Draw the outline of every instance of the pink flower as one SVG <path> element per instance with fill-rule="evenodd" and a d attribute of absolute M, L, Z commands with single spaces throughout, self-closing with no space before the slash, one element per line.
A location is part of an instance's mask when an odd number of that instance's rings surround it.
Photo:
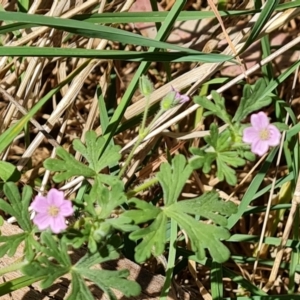
<path fill-rule="evenodd" d="M 49 227 L 52 231 L 52 232 L 57 234 L 66 229 L 65 217 L 71 216 L 73 213 L 72 202 L 64 199 L 64 194 L 56 189 L 52 189 L 48 192 L 47 197 L 40 196 L 36 196 L 34 200 L 31 204 L 32 209 L 37 213 L 34 218 L 33 222 L 40 230 L 44 230 Z"/>
<path fill-rule="evenodd" d="M 174 93 L 175 91 L 175 99 L 173 99 L 177 102 L 175 103 L 179 103 L 181 104 L 185 103 L 189 101 L 189 96 L 188 96 L 184 94 L 180 94 L 178 90 L 177 90 L 172 86 L 171 85 L 171 89 Z"/>
<path fill-rule="evenodd" d="M 246 143 L 251 144 L 251 151 L 256 154 L 260 156 L 264 155 L 268 150 L 270 146 L 278 146 L 280 142 L 281 135 L 277 127 L 269 123 L 269 120 L 267 116 L 264 112 L 259 112 L 259 113 L 251 115 L 251 123 L 252 127 L 245 128 L 243 132 L 243 141 Z"/>

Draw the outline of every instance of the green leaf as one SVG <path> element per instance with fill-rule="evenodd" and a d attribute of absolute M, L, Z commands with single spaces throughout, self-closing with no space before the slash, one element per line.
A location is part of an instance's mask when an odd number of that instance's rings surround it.
<path fill-rule="evenodd" d="M 98 137 L 94 131 L 88 131 L 85 136 L 86 146 L 84 146 L 82 142 L 78 139 L 73 140 L 73 145 L 74 149 L 82 154 L 86 159 L 89 163 L 89 167 L 95 171 L 96 174 L 106 167 L 117 163 L 121 157 L 120 150 L 120 146 L 109 145 L 104 153 L 100 156 L 103 147 L 105 143 L 104 137 Z"/>
<path fill-rule="evenodd" d="M 214 103 L 206 97 L 204 96 L 196 96 L 193 98 L 194 102 L 198 104 L 204 108 L 212 114 L 213 114 L 224 121 L 225 123 L 229 124 L 231 123 L 231 119 L 230 115 L 226 112 L 225 102 L 224 98 L 219 95 L 216 91 L 212 91 L 211 94 Z"/>
<path fill-rule="evenodd" d="M 203 150 L 198 148 L 194 148 L 192 147 L 188 150 L 194 155 L 190 160 L 190 164 L 193 169 L 197 169 L 202 168 L 203 172 L 206 173 L 210 172 L 212 163 L 215 161 L 217 154 L 214 152 L 206 152 Z"/>
<path fill-rule="evenodd" d="M 202 168 L 204 173 L 208 173 L 211 169 L 212 164 L 216 159 L 217 171 L 217 176 L 220 181 L 226 180 L 230 185 L 235 185 L 237 181 L 236 174 L 235 170 L 230 167 L 237 167 L 245 165 L 246 160 L 239 156 L 243 156 L 244 152 L 239 150 L 231 150 L 237 145 L 232 142 L 231 134 L 229 130 L 225 130 L 225 131 L 219 134 L 217 126 L 214 122 L 210 126 L 210 135 L 205 137 L 205 140 L 210 147 L 207 147 L 203 149 L 191 148 L 188 150 L 195 156 L 191 158 L 190 165 L 195 169 Z M 252 157 L 248 155 L 250 159 Z"/>
<path fill-rule="evenodd" d="M 59 278 L 69 272 L 69 268 L 68 267 L 60 266 L 56 264 L 55 265 L 49 262 L 48 261 L 45 265 L 37 261 L 34 261 L 29 264 L 25 266 L 22 268 L 22 272 L 26 275 L 32 277 L 41 277 L 46 276 L 46 278 L 42 281 L 40 285 L 42 289 L 45 289 L 51 286 L 55 280 Z"/>
<path fill-rule="evenodd" d="M 12 181 L 16 182 L 20 179 L 21 175 L 21 174 L 16 167 L 12 164 L 4 161 L 0 161 L 0 178 L 4 181 Z"/>
<path fill-rule="evenodd" d="M 73 146 L 75 150 L 79 152 L 85 157 L 89 164 L 89 167 L 78 161 L 69 153 L 61 147 L 57 147 L 57 156 L 62 159 L 56 159 L 48 158 L 44 163 L 45 168 L 51 171 L 57 171 L 61 173 L 54 175 L 53 179 L 57 182 L 62 182 L 74 176 L 92 177 L 97 176 L 101 181 L 110 185 L 117 181 L 114 177 L 104 174 L 96 174 L 108 166 L 118 163 L 121 156 L 119 153 L 120 148 L 119 146 L 109 145 L 105 152 L 99 157 L 105 142 L 102 137 L 97 138 L 95 131 L 88 131 L 85 136 L 86 140 L 86 146 L 79 139 L 73 140 Z"/>
<path fill-rule="evenodd" d="M 91 293 L 87 285 L 86 285 L 84 280 L 79 273 L 72 271 L 71 273 L 72 277 L 71 284 L 71 291 L 70 295 L 65 299 L 67 300 L 94 300 L 94 296 Z"/>
<path fill-rule="evenodd" d="M 256 157 L 256 156 L 253 152 L 249 151 L 245 151 L 243 154 L 243 155 L 245 158 L 246 159 L 249 161 L 255 161 Z"/>
<path fill-rule="evenodd" d="M 139 210 L 134 210 L 132 209 L 125 212 L 122 215 L 129 218 L 136 224 L 141 224 L 149 221 L 154 220 L 148 227 L 140 229 L 139 228 L 132 232 L 128 237 L 132 240 L 136 240 L 143 239 L 141 243 L 135 248 L 135 259 L 139 262 L 143 262 L 153 254 L 157 256 L 163 253 L 165 247 L 166 239 L 166 234 L 165 234 L 167 218 L 163 214 L 161 209 L 150 204 L 144 201 L 135 198 L 130 200 L 128 204 Z"/>
<path fill-rule="evenodd" d="M 132 199 L 128 204 L 139 210 L 128 210 L 122 215 L 132 219 L 135 224 L 143 224 L 148 223 L 153 220 L 151 224 L 146 227 L 140 228 L 132 232 L 128 237 L 132 240 L 142 240 L 135 249 L 135 259 L 139 262 L 143 262 L 152 254 L 157 256 L 163 253 L 167 237 L 166 231 L 167 231 L 168 218 L 175 220 L 181 228 L 185 230 L 191 241 L 192 247 L 198 257 L 202 259 L 205 257 L 205 249 L 209 250 L 214 260 L 218 262 L 225 262 L 229 257 L 231 252 L 219 241 L 230 238 L 230 234 L 225 228 L 210 224 L 206 224 L 199 222 L 192 218 L 189 214 L 202 216 L 224 226 L 227 226 L 227 217 L 236 212 L 236 206 L 231 203 L 219 201 L 216 193 L 208 193 L 196 199 L 177 201 L 181 191 L 192 170 L 191 166 L 186 164 L 186 160 L 183 156 L 179 155 L 173 158 L 171 165 L 166 163 L 162 165 L 158 177 L 159 181 L 163 186 L 165 207 L 156 207 L 138 199 Z"/>
<path fill-rule="evenodd" d="M 218 128 L 216 124 L 215 123 L 211 123 L 210 126 L 210 135 L 209 135 L 205 137 L 204 138 L 207 144 L 211 146 L 216 150 L 218 147 L 218 141 L 219 137 Z"/>
<path fill-rule="evenodd" d="M 120 291 L 127 297 L 136 296 L 140 294 L 141 290 L 140 286 L 136 282 L 127 280 L 126 278 L 129 274 L 128 270 L 113 271 L 105 270 L 90 269 L 93 265 L 101 263 L 109 260 L 118 258 L 118 253 L 111 247 L 106 248 L 108 249 L 103 249 L 93 254 L 86 254 L 72 269 L 72 276 L 81 286 L 85 285 L 82 278 L 84 277 L 91 281 L 97 285 L 108 295 L 109 299 L 116 299 L 115 295 L 111 289 L 112 288 L 116 289 Z M 72 285 L 72 290 L 71 294 L 75 294 L 79 287 Z M 83 288 L 84 293 L 86 292 L 86 288 Z"/>
<path fill-rule="evenodd" d="M 191 200 L 182 200 L 164 209 L 164 213 L 170 218 L 175 219 L 180 227 L 185 230 L 191 241 L 192 248 L 196 253 L 200 260 L 205 258 L 205 253 L 204 249 L 208 249 L 214 260 L 221 263 L 227 260 L 230 255 L 230 251 L 219 241 L 228 239 L 230 236 L 229 232 L 225 228 L 210 224 L 206 224 L 197 221 L 187 214 L 189 214 L 202 216 L 215 222 L 223 226 L 227 226 L 227 217 L 228 217 L 237 212 L 237 207 L 233 203 L 220 201 L 218 199 L 218 194 L 215 192 L 210 192 Z"/>
<path fill-rule="evenodd" d="M 191 54 L 184 52 L 161 52 L 157 53 L 132 51 L 114 50 L 106 51 L 108 50 L 100 50 L 81 48 L 34 47 L 35 46 L 10 46 L 9 56 L 44 57 L 63 57 L 72 58 L 76 57 L 81 58 L 88 58 L 107 59 L 138 62 L 150 62 L 154 61 L 161 62 L 206 62 L 208 63 L 223 62 L 232 58 L 226 55 L 212 53 L 206 54 L 207 53 Z M 7 47 L 3 46 L 0 49 L 0 56 L 6 56 L 8 51 Z"/>
<path fill-rule="evenodd" d="M 235 170 L 229 167 L 223 159 L 222 157 L 218 157 L 216 161 L 217 163 L 217 176 L 220 181 L 224 181 L 224 179 L 225 179 L 227 183 L 233 186 L 235 186 L 237 182 L 237 179 Z"/>
<path fill-rule="evenodd" d="M 132 208 L 138 209 L 140 210 L 133 210 L 133 209 L 125 211 L 122 215 L 131 218 L 135 224 L 139 224 L 147 222 L 150 220 L 154 219 L 161 213 L 161 209 L 152 205 L 152 204 L 140 200 L 136 198 L 132 198 L 128 203 Z M 140 211 L 141 209 L 143 212 L 142 214 Z"/>
<path fill-rule="evenodd" d="M 264 78 L 261 78 L 253 85 L 246 84 L 244 87 L 243 94 L 240 104 L 234 116 L 232 121 L 239 122 L 243 120 L 247 116 L 251 113 L 269 105 L 272 101 L 271 95 L 266 88 L 267 88 Z"/>
<path fill-rule="evenodd" d="M 272 125 L 276 126 L 279 130 L 279 131 L 283 132 L 281 131 L 287 131 L 289 130 L 289 126 L 287 124 L 279 122 L 273 122 Z"/>
<path fill-rule="evenodd" d="M 74 176 L 78 176 L 91 177 L 95 175 L 95 171 L 83 164 L 76 160 L 72 154 L 68 153 L 63 147 L 57 147 L 56 152 L 57 156 L 62 159 L 55 159 L 49 158 L 45 160 L 44 165 L 45 168 L 52 171 L 61 173 L 54 175 L 53 180 L 56 182 L 61 182 L 66 180 Z"/>
<path fill-rule="evenodd" d="M 173 204 L 171 209 L 181 212 L 193 215 L 201 216 L 211 220 L 217 224 L 224 226 L 228 225 L 227 224 L 227 219 L 226 217 L 230 216 L 238 210 L 235 204 L 229 201 L 229 202 L 220 201 L 217 192 L 208 192 L 199 197 L 195 198 L 191 200 L 183 200 Z"/>
<path fill-rule="evenodd" d="M 130 224 L 132 221 L 132 219 L 128 217 L 126 217 L 122 214 L 117 218 L 106 219 L 105 222 L 108 223 L 114 228 L 121 231 L 126 232 L 130 232 L 134 231 L 138 229 L 138 226 Z"/>
<path fill-rule="evenodd" d="M 193 96 L 193 101 L 197 104 L 201 106 L 205 109 L 214 113 L 215 114 L 217 114 L 217 106 L 210 100 L 205 96 L 195 96 L 194 98 Z"/>
<path fill-rule="evenodd" d="M 3 190 L 10 203 L 10 204 L 2 199 L 0 199 L 0 209 L 13 216 L 17 219 L 18 223 L 23 230 L 29 232 L 31 231 L 32 227 L 28 210 L 29 205 L 32 198 L 32 189 L 28 186 L 24 186 L 22 196 L 22 198 L 17 187 L 14 183 L 8 182 L 4 184 Z"/>
<path fill-rule="evenodd" d="M 245 165 L 245 160 L 239 157 L 237 151 L 226 151 L 218 153 L 218 155 L 217 159 L 220 158 L 227 164 L 232 166 L 236 168 Z"/>
<path fill-rule="evenodd" d="M 205 253 L 205 249 L 208 249 L 214 261 L 222 263 L 229 259 L 230 255 L 230 252 L 227 247 L 220 242 L 221 240 L 225 240 L 229 238 L 230 234 L 228 230 L 222 227 L 217 226 L 212 224 L 205 224 L 196 220 L 190 216 L 184 213 L 180 212 L 176 210 L 175 206 L 171 205 L 165 209 L 164 213 L 169 217 L 175 219 L 180 227 L 185 230 L 191 242 L 192 250 L 196 252 L 196 256 L 200 259 L 204 259 L 206 257 Z"/>
<path fill-rule="evenodd" d="M 116 289 L 122 292 L 126 297 L 137 296 L 141 293 L 141 289 L 137 282 L 132 281 L 125 279 L 130 275 L 128 270 L 113 271 L 107 270 L 85 269 L 80 269 L 80 274 L 88 279 L 94 283 L 102 289 L 109 297 L 109 299 L 117 299 L 115 295 L 111 289 L 112 288 Z"/>
<path fill-rule="evenodd" d="M 217 168 L 217 177 L 218 177 L 220 181 L 226 180 L 228 184 L 235 186 L 237 182 L 236 171 L 232 168 L 230 166 L 236 167 L 245 165 L 246 161 L 238 156 L 238 153 L 235 151 L 230 151 L 232 152 L 227 151 L 227 152 L 219 152 L 216 158 Z"/>
<path fill-rule="evenodd" d="M 74 34 L 92 38 L 100 38 L 127 44 L 133 44 L 142 46 L 176 50 L 200 55 L 204 53 L 191 49 L 182 47 L 172 44 L 154 40 L 146 37 L 113 27 L 96 24 L 91 24 L 87 22 L 48 16 L 10 12 L 4 11 L 6 12 L 0 12 L 0 19 L 4 21 L 18 21 L 22 20 L 23 24 L 29 23 L 33 25 L 44 26 L 70 32 Z"/>
<path fill-rule="evenodd" d="M 22 268 L 22 271 L 25 275 L 34 277 L 37 276 L 42 276 L 46 275 L 46 277 L 40 284 L 43 289 L 47 288 L 51 286 L 55 280 L 68 273 L 72 266 L 67 247 L 66 243 L 62 240 L 58 240 L 56 236 L 52 236 L 49 231 L 43 231 L 41 235 L 41 245 L 36 249 L 44 255 L 39 256 L 38 258 Z"/>
<path fill-rule="evenodd" d="M 165 163 L 161 164 L 160 170 L 157 174 L 157 177 L 162 187 L 164 194 L 164 202 L 166 206 L 167 206 L 177 201 L 178 198 L 187 180 L 190 176 L 192 172 L 192 168 L 186 161 L 185 157 L 182 155 L 176 155 L 172 161 L 172 165 Z"/>
<path fill-rule="evenodd" d="M 266 2 L 258 18 L 251 29 L 249 36 L 240 52 L 241 53 L 250 45 L 252 45 L 261 32 L 263 28 L 269 20 L 270 17 L 274 11 L 277 7 L 279 2 L 279 0 L 275 0 L 271 1 L 266 1 Z"/>
<path fill-rule="evenodd" d="M 101 193 L 97 196 L 97 202 L 96 202 L 99 206 L 101 211 L 99 215 L 98 213 L 99 218 L 100 218 L 104 219 L 109 217 L 114 209 L 118 207 L 127 201 L 126 194 L 125 196 L 123 184 L 122 182 L 118 182 L 110 187 L 110 189 L 106 188 L 108 187 L 103 187 L 97 190 Z"/>
<path fill-rule="evenodd" d="M 15 254 L 19 245 L 26 239 L 27 235 L 26 233 L 19 233 L 21 234 L 17 234 L 9 236 L 0 236 L 0 257 L 2 257 L 7 254 L 9 257 L 13 257 Z"/>
<path fill-rule="evenodd" d="M 71 267 L 71 261 L 69 256 L 68 253 L 67 245 L 62 240 L 58 240 L 56 236 L 50 235 L 52 234 L 48 231 L 43 231 L 41 235 L 41 241 L 47 248 L 45 249 L 44 247 L 43 252 L 46 254 L 50 257 L 54 257 L 56 261 L 62 265 L 67 267 Z"/>
<path fill-rule="evenodd" d="M 119 254 L 113 246 L 109 245 L 105 247 L 99 248 L 98 251 L 94 253 L 88 253 L 85 255 L 76 263 L 75 268 L 80 269 L 93 267 L 91 266 L 99 264 L 106 262 L 106 261 L 115 260 L 119 258 Z"/>
<path fill-rule="evenodd" d="M 153 254 L 154 256 L 158 256 L 162 254 L 165 248 L 166 239 L 166 235 L 167 217 L 162 211 L 155 219 L 151 224 L 151 225 L 145 228 L 139 229 L 131 233 L 129 236 L 130 239 L 135 241 L 141 239 L 143 240 L 135 248 L 135 260 L 140 263 L 143 262 Z"/>
<path fill-rule="evenodd" d="M 38 277 L 38 276 L 33 277 L 29 276 L 22 276 L 12 280 L 4 282 L 5 283 L 0 284 L 0 296 L 3 296 L 17 290 L 21 289 L 21 288 L 30 286 L 34 283 L 39 281 L 45 278 L 46 275 Z"/>

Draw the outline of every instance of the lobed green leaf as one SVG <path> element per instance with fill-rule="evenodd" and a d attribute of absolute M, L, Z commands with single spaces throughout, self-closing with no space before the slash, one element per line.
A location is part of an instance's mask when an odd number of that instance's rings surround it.
<path fill-rule="evenodd" d="M 57 147 L 56 152 L 58 157 L 62 159 L 55 159 L 49 158 L 44 161 L 44 167 L 50 171 L 59 172 L 59 173 L 54 175 L 53 180 L 56 182 L 61 182 L 69 179 L 74 176 L 78 176 L 91 177 L 95 175 L 95 171 L 76 160 L 72 154 L 68 153 L 63 147 Z"/>
<path fill-rule="evenodd" d="M 244 87 L 243 94 L 241 99 L 240 104 L 233 118 L 233 121 L 240 122 L 247 116 L 251 113 L 269 105 L 272 101 L 271 95 L 263 78 L 261 78 L 253 85 L 246 84 Z"/>
<path fill-rule="evenodd" d="M 165 163 L 161 164 L 160 170 L 157 174 L 157 177 L 162 187 L 164 194 L 164 199 L 165 207 L 177 201 L 178 198 L 187 180 L 190 176 L 192 172 L 192 168 L 187 162 L 183 155 L 176 155 L 172 161 L 172 165 Z"/>
<path fill-rule="evenodd" d="M 235 204 L 231 202 L 226 202 L 219 200 L 218 192 L 211 192 L 203 194 L 199 197 L 189 200 L 183 200 L 173 204 L 172 207 L 173 210 L 193 215 L 202 216 L 220 225 L 225 226 L 227 225 L 227 217 L 232 215 L 232 214 L 236 213 L 237 209 Z"/>

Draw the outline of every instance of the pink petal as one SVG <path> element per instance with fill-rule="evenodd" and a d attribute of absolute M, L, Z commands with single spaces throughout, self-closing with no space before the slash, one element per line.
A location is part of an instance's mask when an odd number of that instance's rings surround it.
<path fill-rule="evenodd" d="M 273 125 L 269 125 L 268 128 L 270 136 L 268 140 L 268 144 L 271 146 L 278 146 L 280 143 L 281 134 L 277 127 Z"/>
<path fill-rule="evenodd" d="M 71 216 L 74 212 L 72 205 L 72 202 L 68 200 L 66 200 L 60 205 L 59 209 L 60 209 L 59 215 L 64 216 L 64 217 Z"/>
<path fill-rule="evenodd" d="M 188 98 L 190 97 L 184 94 L 182 96 L 181 94 L 181 99 L 179 103 L 182 103 L 180 104 L 188 102 L 190 99 Z"/>
<path fill-rule="evenodd" d="M 66 227 L 67 227 L 65 222 L 65 218 L 61 216 L 58 216 L 54 218 L 51 218 L 50 227 L 53 233 L 57 234 L 66 229 Z"/>
<path fill-rule="evenodd" d="M 34 200 L 30 205 L 33 210 L 39 213 L 46 213 L 49 206 L 48 202 L 46 197 L 40 196 L 37 195 Z"/>
<path fill-rule="evenodd" d="M 254 141 L 259 140 L 259 134 L 257 130 L 252 127 L 248 127 L 243 130 L 243 142 L 252 144 Z"/>
<path fill-rule="evenodd" d="M 184 94 L 180 94 L 180 92 L 171 85 L 171 91 L 174 92 L 175 92 L 175 99 L 177 102 L 178 100 L 180 104 L 187 102 L 190 100 L 189 96 L 188 96 Z"/>
<path fill-rule="evenodd" d="M 63 192 L 53 188 L 48 192 L 47 199 L 49 204 L 54 205 L 58 207 L 63 203 L 64 199 L 64 194 Z"/>
<path fill-rule="evenodd" d="M 269 120 L 267 116 L 264 112 L 260 112 L 257 114 L 252 114 L 250 120 L 251 118 L 251 123 L 254 129 L 255 128 L 257 130 L 265 129 L 269 124 Z"/>
<path fill-rule="evenodd" d="M 251 147 L 251 151 L 256 154 L 260 156 L 263 156 L 268 151 L 269 147 L 268 141 L 265 141 L 259 140 L 257 141 L 253 143 L 252 143 Z"/>
<path fill-rule="evenodd" d="M 37 213 L 33 220 L 33 222 L 39 229 L 40 230 L 45 230 L 48 226 L 49 228 L 50 223 L 52 218 L 47 214 L 43 213 Z"/>

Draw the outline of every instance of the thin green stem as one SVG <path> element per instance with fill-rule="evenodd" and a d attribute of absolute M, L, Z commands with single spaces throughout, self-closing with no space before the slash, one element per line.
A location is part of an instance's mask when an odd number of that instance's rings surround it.
<path fill-rule="evenodd" d="M 139 132 L 140 132 L 140 135 L 144 135 L 145 125 L 146 127 L 146 122 L 148 114 L 150 103 L 150 96 L 146 96 L 146 101 L 145 108 L 143 116 L 143 118 Z"/>
<path fill-rule="evenodd" d="M 162 290 L 161 294 L 160 299 L 165 300 L 167 299 L 167 296 L 171 286 L 172 277 L 173 275 L 173 271 L 175 266 L 176 250 L 177 230 L 177 223 L 178 222 L 171 218 L 170 244 L 169 249 L 167 268 L 166 273 L 166 278 Z"/>
<path fill-rule="evenodd" d="M 161 109 L 156 115 L 149 125 L 148 127 L 150 130 L 153 125 L 158 119 L 158 118 L 166 111 Z"/>
<path fill-rule="evenodd" d="M 139 138 L 138 139 L 127 158 L 118 176 L 120 178 L 124 173 L 130 162 L 133 157 L 134 153 L 137 148 L 142 142 L 149 133 L 152 126 L 162 114 L 163 114 L 164 110 L 160 110 L 156 116 L 154 118 L 150 124 L 146 129 L 145 127 L 146 117 L 144 116 L 147 116 L 149 107 L 149 97 L 147 97 L 147 101 L 145 110 L 141 127 L 139 134 Z"/>
<path fill-rule="evenodd" d="M 158 180 L 155 176 L 155 178 L 151 179 L 132 190 L 130 190 L 130 191 L 126 193 L 127 198 L 130 198 L 142 191 L 150 187 L 151 186 L 152 186 L 158 182 Z"/>
<path fill-rule="evenodd" d="M 21 261 L 23 262 L 14 263 L 5 267 L 1 268 L 0 271 L 0 276 L 3 276 L 4 274 L 12 272 L 22 270 L 20 269 L 29 263 L 26 261 Z"/>
<path fill-rule="evenodd" d="M 143 139 L 143 137 L 139 137 L 136 143 L 129 154 L 122 168 L 119 173 L 118 178 L 121 178 L 122 176 L 126 170 L 133 156 L 135 151 L 141 143 Z"/>

